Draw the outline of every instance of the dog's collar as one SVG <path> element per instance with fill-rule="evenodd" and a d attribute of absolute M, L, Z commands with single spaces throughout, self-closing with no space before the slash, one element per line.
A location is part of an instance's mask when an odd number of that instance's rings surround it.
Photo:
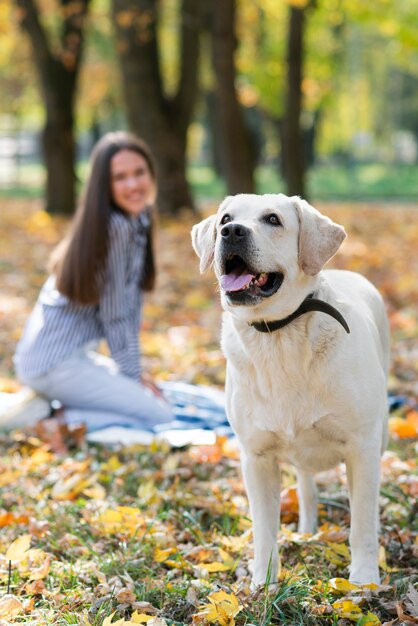
<path fill-rule="evenodd" d="M 340 312 L 335 307 L 324 301 L 313 297 L 311 293 L 292 314 L 283 319 L 268 322 L 262 321 L 248 324 L 259 332 L 268 333 L 278 330 L 284 327 L 300 316 L 308 312 L 317 311 L 325 313 L 331 316 L 341 324 L 347 333 L 351 333 L 349 327 L 346 321 Z"/>

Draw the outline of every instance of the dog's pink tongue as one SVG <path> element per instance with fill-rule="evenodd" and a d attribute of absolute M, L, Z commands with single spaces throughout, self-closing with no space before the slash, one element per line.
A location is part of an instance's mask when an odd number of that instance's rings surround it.
<path fill-rule="evenodd" d="M 240 290 L 246 286 L 254 277 L 254 275 L 246 272 L 242 272 L 244 273 L 238 275 L 232 273 L 220 276 L 220 284 L 221 288 L 225 291 L 236 291 Z"/>

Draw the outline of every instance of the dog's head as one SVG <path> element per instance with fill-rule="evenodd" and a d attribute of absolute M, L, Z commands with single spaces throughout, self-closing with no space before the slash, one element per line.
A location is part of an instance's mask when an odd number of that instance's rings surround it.
<path fill-rule="evenodd" d="M 248 322 L 261 317 L 265 319 L 278 314 L 286 315 L 291 313 L 314 287 L 319 273 L 324 265 L 336 252 L 346 236 L 345 230 L 298 197 L 289 197 L 282 194 L 269 194 L 263 195 L 241 194 L 225 198 L 219 208 L 217 214 L 209 217 L 193 227 L 192 232 L 193 247 L 200 258 L 200 269 L 203 273 L 213 264 L 219 282 L 223 307 L 227 310 L 234 309 L 234 314 Z"/>

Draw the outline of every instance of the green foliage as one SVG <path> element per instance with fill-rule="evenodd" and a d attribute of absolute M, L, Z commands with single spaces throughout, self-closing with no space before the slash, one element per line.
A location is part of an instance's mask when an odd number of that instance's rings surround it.
<path fill-rule="evenodd" d="M 358 0 L 318 0 L 307 10 L 307 33 L 305 49 L 305 73 L 303 85 L 305 115 L 302 124 L 310 126 L 314 111 L 321 111 L 317 145 L 321 156 L 343 152 L 377 160 L 393 159 L 392 136 L 394 131 L 405 129 L 416 133 L 418 102 L 418 14 L 415 0 L 377 0 L 373 2 Z M 237 35 L 239 44 L 236 59 L 239 74 L 237 86 L 243 106 L 257 106 L 267 117 L 279 119 L 283 112 L 286 70 L 286 44 L 289 3 L 272 0 L 257 0 L 256 4 L 239 0 L 237 7 Z M 96 0 L 92 3 L 77 102 L 77 128 L 84 129 L 98 123 L 104 128 L 121 127 L 125 123 L 109 0 Z M 15 125 L 39 125 L 44 115 L 27 38 L 18 28 L 18 14 L 12 0 L 4 0 L 0 7 L 0 118 L 5 114 L 19 116 Z M 171 94 L 175 91 L 179 76 L 179 53 L 178 40 L 180 0 L 164 0 L 160 5 L 161 68 L 166 91 Z M 43 0 L 39 3 L 41 19 L 54 49 L 59 47 L 60 16 L 56 0 Z M 211 83 L 210 46 L 205 38 L 204 55 L 201 66 L 201 85 L 208 87 Z M 370 136 L 368 147 L 359 149 L 367 154 L 358 154 L 359 132 Z M 276 131 L 271 127 L 264 127 L 268 142 Z"/>

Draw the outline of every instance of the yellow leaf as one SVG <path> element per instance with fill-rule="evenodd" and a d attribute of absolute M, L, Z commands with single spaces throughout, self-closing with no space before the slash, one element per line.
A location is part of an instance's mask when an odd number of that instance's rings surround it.
<path fill-rule="evenodd" d="M 349 600 L 340 600 L 333 603 L 332 606 L 340 617 L 348 619 L 352 621 L 358 621 L 362 615 L 362 612 L 358 605 L 356 605 L 353 601 Z"/>
<path fill-rule="evenodd" d="M 252 531 L 253 530 L 249 529 L 239 536 L 221 537 L 221 541 L 225 547 L 229 550 L 234 553 L 238 553 L 242 551 L 248 544 L 251 538 Z"/>
<path fill-rule="evenodd" d="M 164 563 L 166 566 L 174 568 L 183 568 L 187 566 L 186 562 L 176 548 L 173 547 L 169 548 L 163 549 L 156 547 L 154 554 L 154 558 L 157 562 Z M 172 556 L 175 558 L 170 558 Z"/>
<path fill-rule="evenodd" d="M 102 623 L 102 626 L 121 626 L 125 624 L 126 623 L 124 619 L 117 620 L 116 622 L 112 622 L 112 620 L 115 614 L 115 612 L 113 612 L 110 616 L 106 617 Z"/>
<path fill-rule="evenodd" d="M 108 471 L 112 473 L 119 469 L 122 465 L 117 455 L 114 454 L 108 459 L 106 463 L 102 464 L 102 471 L 105 471 L 104 472 Z"/>
<path fill-rule="evenodd" d="M 87 488 L 90 482 L 89 478 L 83 473 L 76 473 L 67 478 L 58 480 L 54 485 L 51 492 L 52 499 L 60 501 L 67 500 L 73 500 L 86 488 Z"/>
<path fill-rule="evenodd" d="M 386 554 L 384 546 L 380 546 L 379 551 L 379 567 L 384 571 L 388 573 L 397 572 L 399 571 L 399 568 L 392 568 L 387 565 L 386 558 Z"/>
<path fill-rule="evenodd" d="M 329 584 L 330 588 L 339 592 L 343 594 L 346 594 L 351 591 L 360 589 L 360 587 L 354 584 L 349 582 L 349 580 L 342 578 L 334 578 L 329 580 Z"/>
<path fill-rule="evenodd" d="M 28 550 L 30 545 L 31 539 L 31 534 L 26 534 L 17 538 L 9 547 L 6 553 L 5 557 L 7 561 L 19 561 L 23 559 L 26 555 L 25 554 Z"/>
<path fill-rule="evenodd" d="M 148 481 L 140 484 L 137 491 L 137 494 L 142 503 L 147 504 L 152 504 L 158 501 L 158 491 L 153 480 Z"/>
<path fill-rule="evenodd" d="M 241 609 L 242 608 L 237 598 L 234 593 L 228 593 L 222 590 L 221 591 L 212 593 L 208 597 L 209 603 L 200 607 L 201 610 L 193 617 L 204 617 L 207 621 L 218 624 L 221 626 L 234 626 L 235 622 L 234 618 Z"/>
<path fill-rule="evenodd" d="M 33 453 L 30 458 L 30 465 L 33 466 L 41 465 L 49 462 L 54 456 L 45 448 L 37 448 Z"/>
<path fill-rule="evenodd" d="M 177 549 L 173 547 L 164 549 L 156 548 L 154 554 L 154 559 L 158 562 L 165 562 L 169 556 L 170 556 L 177 553 Z"/>
<path fill-rule="evenodd" d="M 325 555 L 326 559 L 332 563 L 339 566 L 344 566 L 349 563 L 350 559 L 350 553 L 348 548 L 346 544 L 330 543 L 326 543 Z"/>
<path fill-rule="evenodd" d="M 17 476 L 17 472 L 8 470 L 4 471 L 0 474 L 0 487 L 6 486 L 11 484 L 15 482 Z"/>
<path fill-rule="evenodd" d="M 221 548 L 218 549 L 218 550 L 224 564 L 229 566 L 229 569 L 233 567 L 235 562 L 234 560 L 229 553 Z"/>
<path fill-rule="evenodd" d="M 347 541 L 349 533 L 347 529 L 344 529 L 337 525 L 333 524 L 325 523 L 319 527 L 318 532 L 310 538 L 313 541 L 320 541 L 328 543 L 342 543 Z"/>
<path fill-rule="evenodd" d="M 86 488 L 83 490 L 83 494 L 90 498 L 94 500 L 105 500 L 106 498 L 106 492 L 105 488 L 101 485 L 99 484 L 95 484 L 90 487 Z"/>
<path fill-rule="evenodd" d="M 138 613 L 136 610 L 131 617 L 133 618 L 126 622 L 123 622 L 125 626 L 133 626 L 136 624 L 148 624 L 148 626 L 167 626 L 167 622 L 160 617 L 154 617 L 151 615 L 145 615 L 145 613 Z"/>
<path fill-rule="evenodd" d="M 358 626 L 380 626 L 381 622 L 377 615 L 374 614 L 370 612 L 366 613 L 368 614 L 362 616 L 358 623 Z"/>
<path fill-rule="evenodd" d="M 140 614 L 137 610 L 132 614 L 130 622 L 126 622 L 129 624 L 129 623 L 134 624 L 142 624 L 147 622 L 154 618 L 152 617 L 154 616 L 141 613 Z"/>
<path fill-rule="evenodd" d="M 225 563 L 218 562 L 214 561 L 216 562 L 206 563 L 201 563 L 198 568 L 205 569 L 207 572 L 212 573 L 224 571 L 227 571 L 231 569 L 231 565 L 229 565 Z"/>
<path fill-rule="evenodd" d="M 99 516 L 98 522 L 103 532 L 112 534 L 115 533 L 122 533 L 127 534 L 132 537 L 135 536 L 140 528 L 145 526 L 146 522 L 144 517 L 139 509 L 123 506 L 119 506 L 114 509 L 109 509 L 101 513 Z"/>

